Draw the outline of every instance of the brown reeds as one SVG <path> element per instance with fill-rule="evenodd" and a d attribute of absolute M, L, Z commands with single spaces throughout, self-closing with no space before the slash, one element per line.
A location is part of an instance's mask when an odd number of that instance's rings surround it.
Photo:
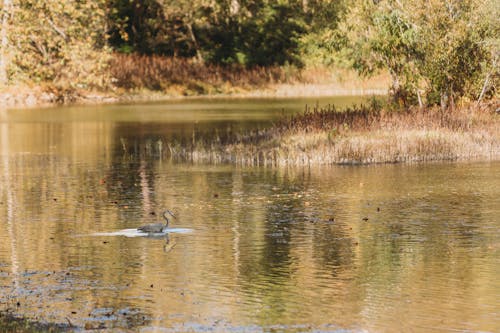
<path fill-rule="evenodd" d="M 115 85 L 128 90 L 141 89 L 171 93 L 177 93 L 181 95 L 195 95 L 234 92 L 234 87 L 247 88 L 261 87 L 273 83 L 289 83 L 300 76 L 299 72 L 292 74 L 280 67 L 262 67 L 246 68 L 242 66 L 225 66 L 200 63 L 190 59 L 156 56 L 150 56 L 115 54 L 111 64 L 111 72 Z"/>
<path fill-rule="evenodd" d="M 417 108 L 398 111 L 390 111 L 375 107 L 365 106 L 338 111 L 333 107 L 307 109 L 304 113 L 279 122 L 272 128 L 216 142 L 200 141 L 187 145 L 168 143 L 167 157 L 178 160 L 208 163 L 232 163 L 244 165 L 297 165 L 320 164 L 356 164 L 410 162 L 446 160 L 498 160 L 500 156 L 500 116 L 494 112 L 497 104 L 491 103 L 487 105 L 471 105 L 444 112 L 438 108 L 421 109 Z"/>

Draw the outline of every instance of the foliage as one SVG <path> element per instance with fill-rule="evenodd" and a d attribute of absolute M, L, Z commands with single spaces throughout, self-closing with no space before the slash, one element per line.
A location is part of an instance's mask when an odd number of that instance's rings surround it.
<path fill-rule="evenodd" d="M 428 104 L 440 103 L 444 107 L 459 97 L 477 98 L 481 91 L 473 89 L 485 74 L 486 69 L 498 54 L 498 42 L 486 43 L 486 40 L 497 40 L 498 32 L 498 15 L 491 16 L 489 22 L 481 19 L 480 11 L 490 11 L 498 13 L 498 5 L 488 0 L 449 1 L 435 0 L 421 0 L 403 3 L 395 0 L 371 1 L 359 0 L 350 10 L 341 28 L 347 41 L 350 56 L 354 59 L 353 67 L 361 73 L 369 75 L 380 69 L 387 69 L 393 78 L 392 92 L 394 97 L 405 103 L 414 104 L 420 97 L 420 92 L 424 92 Z"/>
<path fill-rule="evenodd" d="M 307 29 L 305 33 L 301 35 L 299 44 L 301 60 L 307 66 L 327 66 L 346 67 L 350 64 L 349 60 L 344 57 L 341 52 L 334 52 L 337 50 L 341 50 L 345 44 L 344 36 L 339 33 L 338 26 L 348 6 L 348 2 L 344 1 L 328 0 L 316 0 L 308 2 L 307 8 L 304 8 Z"/>
<path fill-rule="evenodd" d="M 408 2 L 395 0 L 195 0 L 5 0 L 1 2 L 0 29 L 0 84 L 24 81 L 69 89 L 111 87 L 111 75 L 122 78 L 115 69 L 110 70 L 111 58 L 119 52 L 153 56 L 151 64 L 164 64 L 163 56 L 185 59 L 193 69 L 194 63 L 214 65 L 238 72 L 244 69 L 283 66 L 284 71 L 295 72 L 297 68 L 323 66 L 350 67 L 367 76 L 380 71 L 388 71 L 392 78 L 391 93 L 395 100 L 406 105 L 419 103 L 453 105 L 457 99 L 481 99 L 497 95 L 500 22 L 500 4 L 495 0 L 419 0 Z M 154 73 L 164 84 L 166 75 Z"/>
<path fill-rule="evenodd" d="M 50 82 L 55 85 L 61 85 L 67 88 L 83 88 L 104 87 L 107 83 L 106 69 L 107 63 L 107 49 L 104 0 L 94 1 L 83 1 L 27 0 L 19 1 L 15 0 L 13 4 L 13 12 L 11 16 L 11 28 L 9 32 L 9 37 L 13 55 L 9 70 L 11 78 L 15 80 L 42 82 Z"/>
<path fill-rule="evenodd" d="M 224 64 L 242 64 L 247 66 L 264 65 L 281 65 L 287 63 L 300 64 L 299 53 L 299 37 L 307 31 L 306 13 L 303 9 L 301 1 L 229 1 L 225 0 L 209 1 L 200 0 L 194 1 L 164 1 L 160 3 L 153 0 L 143 1 L 112 0 L 111 5 L 111 45 L 120 50 L 131 50 L 143 54 L 171 55 L 185 57 L 196 57 L 200 60 Z"/>
<path fill-rule="evenodd" d="M 243 64 L 252 66 L 257 65 L 271 65 L 269 64 L 281 65 L 288 63 L 301 64 L 297 56 L 298 42 L 297 37 L 304 32 L 304 24 L 300 17 L 296 18 L 293 14 L 297 12 L 293 6 L 277 4 L 272 6 L 265 7 L 257 13 L 255 17 L 243 21 L 241 27 L 241 35 L 239 39 L 241 42 L 237 49 L 243 54 Z"/>

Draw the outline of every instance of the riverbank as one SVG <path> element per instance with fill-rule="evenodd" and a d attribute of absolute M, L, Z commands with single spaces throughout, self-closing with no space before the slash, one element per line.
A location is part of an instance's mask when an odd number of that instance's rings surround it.
<path fill-rule="evenodd" d="M 20 85 L 8 87 L 0 90 L 0 99 L 2 108 L 40 107 L 65 104 L 83 104 L 127 103 L 181 99 L 196 97 L 232 97 L 236 98 L 253 97 L 311 97 L 353 95 L 380 95 L 388 93 L 389 77 L 385 73 L 368 79 L 362 78 L 352 70 L 340 69 L 314 68 L 298 69 L 294 67 L 260 67 L 248 69 L 241 67 L 228 67 L 198 63 L 192 60 L 152 56 L 124 55 L 116 54 L 109 67 L 109 82 L 107 89 L 94 90 L 83 87 L 59 86 L 48 83 L 37 85 Z"/>
<path fill-rule="evenodd" d="M 268 166 L 389 163 L 461 160 L 500 160 L 500 116 L 496 111 L 498 107 L 498 100 L 479 105 L 472 104 L 445 111 L 439 108 L 395 110 L 388 110 L 374 105 L 338 111 L 332 106 L 310 109 L 300 115 L 283 120 L 268 130 L 251 133 L 243 137 L 236 137 L 225 142 L 208 142 L 198 141 L 191 144 L 171 142 L 167 144 L 168 150 L 167 157 L 174 160 L 191 161 L 197 163 L 233 163 L 239 165 L 260 165 Z"/>

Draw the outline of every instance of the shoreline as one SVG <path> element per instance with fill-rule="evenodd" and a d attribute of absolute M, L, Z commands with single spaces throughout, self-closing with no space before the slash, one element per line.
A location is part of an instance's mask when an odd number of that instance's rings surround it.
<path fill-rule="evenodd" d="M 120 103 L 137 103 L 155 101 L 170 101 L 194 99 L 231 98 L 286 98 L 377 95 L 387 95 L 389 88 L 389 79 L 387 75 L 381 74 L 369 79 L 362 79 L 351 71 L 339 70 L 335 72 L 324 73 L 316 75 L 315 71 L 305 72 L 302 80 L 297 79 L 292 82 L 275 82 L 268 81 L 252 84 L 245 83 L 241 84 L 227 82 L 197 82 L 196 84 L 207 86 L 204 90 L 198 91 L 188 88 L 191 83 L 179 84 L 171 84 L 162 90 L 151 90 L 144 88 L 136 88 L 128 89 L 116 87 L 111 88 L 107 91 L 91 91 L 83 89 L 76 89 L 64 88 L 58 89 L 45 85 L 31 86 L 27 85 L 11 86 L 0 89 L 0 109 L 15 109 L 45 107 L 49 107 L 61 105 L 92 105 Z"/>
<path fill-rule="evenodd" d="M 60 102 L 56 96 L 52 93 L 41 91 L 37 88 L 31 91 L 18 93 L 4 92 L 0 92 L 0 100 L 1 104 L 0 108 L 7 109 L 27 109 L 74 105 L 98 105 L 128 103 L 157 102 L 166 101 L 180 101 L 192 99 L 222 99 L 226 98 L 231 99 L 260 98 L 291 98 L 324 97 L 349 96 L 383 96 L 387 95 L 387 89 L 368 88 L 350 89 L 328 88 L 328 85 L 305 84 L 295 85 L 286 84 L 274 86 L 270 88 L 248 90 L 244 92 L 212 94 L 188 95 L 175 95 L 149 91 L 145 93 L 135 92 L 115 94 L 105 93 L 90 93 L 80 92 L 67 101 Z"/>

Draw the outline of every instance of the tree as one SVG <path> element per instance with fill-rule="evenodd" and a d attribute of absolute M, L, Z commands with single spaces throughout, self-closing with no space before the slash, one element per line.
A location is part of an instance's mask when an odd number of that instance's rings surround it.
<path fill-rule="evenodd" d="M 406 103 L 413 100 L 418 94 L 419 73 L 416 69 L 416 64 L 422 55 L 419 46 L 418 30 L 403 10 L 393 1 L 374 2 L 370 1 L 358 1 L 356 5 L 349 11 L 341 28 L 345 36 L 348 52 L 347 56 L 352 59 L 352 67 L 363 75 L 368 76 L 382 69 L 387 70 L 392 78 L 391 94 L 395 99 Z"/>
<path fill-rule="evenodd" d="M 193 57 L 200 61 L 207 61 L 222 64 L 237 64 L 249 66 L 262 65 L 279 65 L 287 63 L 299 63 L 299 38 L 305 31 L 305 13 L 302 7 L 304 1 L 252 0 L 245 1 L 235 0 L 198 0 L 194 1 L 182 0 L 148 0 L 144 1 L 112 0 L 110 4 L 110 41 L 112 46 L 121 51 L 133 51 L 144 54 L 156 54 L 186 57 Z M 312 14 L 314 7 L 309 7 Z"/>
<path fill-rule="evenodd" d="M 12 26 L 9 32 L 9 38 L 13 54 L 9 71 L 13 77 L 22 81 L 49 82 L 54 85 L 61 85 L 72 88 L 87 88 L 102 87 L 107 84 L 107 72 L 108 54 L 105 19 L 106 15 L 105 0 L 86 1 L 68 0 L 64 1 L 50 0 L 13 0 Z"/>
<path fill-rule="evenodd" d="M 13 9 L 12 0 L 4 0 L 2 4 L 0 15 L 1 22 L 0 33 L 0 86 L 6 85 L 8 82 L 8 77 L 7 70 L 9 66 L 9 53 L 8 55 L 9 45 L 8 38 L 10 34 L 10 23 L 11 13 Z"/>
<path fill-rule="evenodd" d="M 193 1 L 183 0 L 147 0 L 143 1 L 135 0 L 109 0 L 109 8 L 110 44 L 120 52 L 135 52 L 149 55 L 154 54 L 170 56 L 195 57 L 202 62 L 202 52 L 196 31 L 205 25 L 215 11 L 216 2 L 208 0 L 197 0 Z"/>
<path fill-rule="evenodd" d="M 250 66 L 282 65 L 286 63 L 300 64 L 299 53 L 299 38 L 305 31 L 305 23 L 301 3 L 294 1 L 240 1 L 237 6 L 235 1 L 218 0 L 216 10 L 205 26 L 198 30 L 202 38 L 201 46 L 210 61 L 228 64 L 235 63 Z"/>
<path fill-rule="evenodd" d="M 413 19 L 418 24 L 420 31 L 420 47 L 424 56 L 419 64 L 419 69 L 426 82 L 427 99 L 430 104 L 440 103 L 444 109 L 449 104 L 453 106 L 456 99 L 463 97 L 476 98 L 480 92 L 474 88 L 481 79 L 485 65 L 491 61 L 491 48 L 486 44 L 487 39 L 492 37 L 490 28 L 482 22 L 479 12 L 489 7 L 487 1 L 478 0 L 454 1 L 435 1 L 417 3 L 417 7 L 412 9 Z"/>
<path fill-rule="evenodd" d="M 498 47 L 485 41 L 492 38 L 497 40 L 498 29 L 483 23 L 479 15 L 481 11 L 489 10 L 498 13 L 498 7 L 492 0 L 467 0 L 463 1 L 443 0 L 420 0 L 404 3 L 397 0 L 386 0 L 376 1 L 358 0 L 350 10 L 341 28 L 347 42 L 347 48 L 353 60 L 353 67 L 361 73 L 369 75 L 380 69 L 388 70 L 393 80 L 391 92 L 396 98 L 405 102 L 413 103 L 417 100 L 422 104 L 420 92 L 424 92 L 428 104 L 442 103 L 443 108 L 453 104 L 456 98 L 469 97 L 480 93 L 472 88 L 484 74 L 485 69 L 498 52 Z"/>
<path fill-rule="evenodd" d="M 305 33 L 301 34 L 299 44 L 301 61 L 307 66 L 328 66 L 343 67 L 346 59 L 334 51 L 341 48 L 342 43 L 344 42 L 342 37 L 338 32 L 338 25 L 347 8 L 347 1 L 331 0 L 302 0 L 302 8 L 306 29 Z"/>

